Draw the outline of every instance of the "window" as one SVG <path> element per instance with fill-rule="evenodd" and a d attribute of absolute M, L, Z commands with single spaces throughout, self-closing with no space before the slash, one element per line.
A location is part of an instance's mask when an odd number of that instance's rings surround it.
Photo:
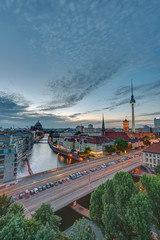
<path fill-rule="evenodd" d="M 148 155 L 151 157 L 152 157 L 152 154 Z"/>
<path fill-rule="evenodd" d="M 155 154 L 153 154 L 153 157 L 155 157 Z"/>
<path fill-rule="evenodd" d="M 17 171 L 17 168 L 14 168 L 14 171 Z"/>
<path fill-rule="evenodd" d="M 146 158 L 146 162 L 148 162 L 148 158 Z"/>
<path fill-rule="evenodd" d="M 154 164 L 156 164 L 156 159 L 153 159 Z"/>
<path fill-rule="evenodd" d="M 2 160 L 1 159 L 0 164 L 4 163 L 4 160 Z"/>
<path fill-rule="evenodd" d="M 160 155 L 157 155 L 157 158 L 160 158 Z"/>
<path fill-rule="evenodd" d="M 4 175 L 0 175 L 0 179 L 3 179 Z"/>
<path fill-rule="evenodd" d="M 160 160 L 158 160 L 158 165 L 160 165 Z"/>
<path fill-rule="evenodd" d="M 3 172 L 1 169 L 0 174 L 4 174 L 4 170 Z"/>
<path fill-rule="evenodd" d="M 146 153 L 146 156 L 148 156 L 148 153 Z"/>
<path fill-rule="evenodd" d="M 4 150 L 0 150 L 0 154 L 3 154 L 4 152 Z"/>
<path fill-rule="evenodd" d="M 152 163 L 152 159 L 150 159 L 150 163 Z"/>
<path fill-rule="evenodd" d="M 4 155 L 0 155 L 0 159 L 4 159 L 6 157 Z"/>
<path fill-rule="evenodd" d="M 15 172 L 14 175 L 15 176 L 18 174 Z"/>
<path fill-rule="evenodd" d="M 4 168 L 4 165 L 0 165 L 0 169 Z"/>

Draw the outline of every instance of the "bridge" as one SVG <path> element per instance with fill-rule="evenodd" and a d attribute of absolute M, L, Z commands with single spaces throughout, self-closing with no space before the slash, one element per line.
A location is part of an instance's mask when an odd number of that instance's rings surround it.
<path fill-rule="evenodd" d="M 68 205 L 94 191 L 99 185 L 103 183 L 108 179 L 112 179 L 116 173 L 122 170 L 128 172 L 142 165 L 142 156 L 132 158 L 123 162 L 119 162 L 115 164 L 90 173 L 82 176 L 74 180 L 70 180 L 46 190 L 33 195 L 28 199 L 19 199 L 18 195 L 23 192 L 27 189 L 30 190 L 36 187 L 45 185 L 48 182 L 52 182 L 57 181 L 77 172 L 91 169 L 99 166 L 104 163 L 118 160 L 121 157 L 115 156 L 117 157 L 104 158 L 82 162 L 64 167 L 61 169 L 55 169 L 23 178 L 17 180 L 18 183 L 12 186 L 6 185 L 8 186 L 4 188 L 0 188 L 0 194 L 6 193 L 9 196 L 14 196 L 18 202 L 22 203 L 25 208 L 26 217 L 30 217 L 41 205 L 43 203 L 50 203 L 54 210 L 54 212 Z"/>

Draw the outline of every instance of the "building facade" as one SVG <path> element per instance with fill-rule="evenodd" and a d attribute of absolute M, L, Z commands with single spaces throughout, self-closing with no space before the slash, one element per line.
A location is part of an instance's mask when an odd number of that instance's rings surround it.
<path fill-rule="evenodd" d="M 16 179 L 17 171 L 17 157 L 16 150 L 14 146 L 5 146 L 5 145 L 1 143 L 0 150 L 0 183 L 5 183 L 3 182 L 11 181 Z"/>
<path fill-rule="evenodd" d="M 156 143 L 154 143 L 148 147 L 143 151 L 143 163 L 147 164 L 149 167 L 153 168 L 158 165 L 160 165 L 160 142 Z"/>

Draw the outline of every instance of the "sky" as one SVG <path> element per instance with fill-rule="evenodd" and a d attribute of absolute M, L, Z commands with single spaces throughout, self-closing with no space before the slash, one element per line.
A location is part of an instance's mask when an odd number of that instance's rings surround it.
<path fill-rule="evenodd" d="M 131 78 L 133 81 L 135 102 L 135 114 L 136 128 L 145 125 L 153 126 L 153 119 L 160 116 L 160 1 L 138 0 L 131 1 L 126 0 L 14 0 L 0 0 L 0 127 L 25 127 L 33 125 L 39 120 L 44 128 L 52 128 L 75 127 L 81 124 L 85 126 L 91 123 L 96 127 L 101 127 L 102 114 L 104 114 L 106 128 L 121 127 L 125 118 L 129 120 L 131 125 L 131 107 L 130 103 L 131 93 Z"/>

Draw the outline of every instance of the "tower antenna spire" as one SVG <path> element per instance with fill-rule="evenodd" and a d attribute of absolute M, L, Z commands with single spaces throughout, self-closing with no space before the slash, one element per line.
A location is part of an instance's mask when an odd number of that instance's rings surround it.
<path fill-rule="evenodd" d="M 133 82 L 131 78 L 131 93 L 133 97 Z"/>

